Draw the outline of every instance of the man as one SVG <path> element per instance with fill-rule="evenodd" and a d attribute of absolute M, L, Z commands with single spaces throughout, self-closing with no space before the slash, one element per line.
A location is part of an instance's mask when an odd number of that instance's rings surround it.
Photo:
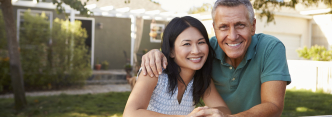
<path fill-rule="evenodd" d="M 225 101 L 233 114 L 238 117 L 246 116 L 258 116 L 267 117 L 280 116 L 283 110 L 286 85 L 290 83 L 291 79 L 289 74 L 284 45 L 275 37 L 263 34 L 255 34 L 256 26 L 256 20 L 254 17 L 254 12 L 251 4 L 249 0 L 217 0 L 212 11 L 213 24 L 216 36 L 210 39 L 210 43 L 216 54 L 213 64 L 213 70 L 212 72 L 216 87 L 219 93 Z M 163 67 L 166 69 L 167 61 L 163 54 L 158 50 L 152 50 L 143 56 L 141 65 L 143 74 L 148 73 L 151 77 L 156 76 L 162 72 L 161 63 L 163 63 Z"/>

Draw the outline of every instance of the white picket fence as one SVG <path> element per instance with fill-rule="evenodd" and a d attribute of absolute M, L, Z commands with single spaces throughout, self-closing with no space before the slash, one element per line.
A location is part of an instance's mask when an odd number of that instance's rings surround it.
<path fill-rule="evenodd" d="M 287 89 L 293 89 L 291 88 L 300 89 L 305 89 L 314 91 L 314 92 L 318 90 L 322 90 L 327 93 L 331 93 L 332 95 L 332 62 L 317 61 L 303 60 L 288 60 L 288 66 L 292 81 L 290 85 L 287 86 Z"/>

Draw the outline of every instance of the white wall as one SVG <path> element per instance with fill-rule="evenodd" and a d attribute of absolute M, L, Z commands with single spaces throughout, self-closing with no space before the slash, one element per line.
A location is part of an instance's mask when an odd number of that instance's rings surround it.
<path fill-rule="evenodd" d="M 327 49 L 331 49 L 332 45 L 332 14 L 327 14 L 329 15 L 319 15 L 313 16 L 313 28 L 314 26 L 313 35 L 313 45 L 315 44 L 322 45 L 326 46 Z"/>
<path fill-rule="evenodd" d="M 275 25 L 273 22 L 268 24 L 266 24 L 266 18 L 258 19 L 256 21 L 256 33 L 263 33 L 272 35 L 276 37 L 281 40 L 284 44 L 286 48 L 286 53 L 287 59 L 292 60 L 296 60 L 300 59 L 297 54 L 296 50 L 305 46 L 310 46 L 310 38 L 310 19 L 298 17 L 285 16 L 279 15 L 275 15 Z"/>
<path fill-rule="evenodd" d="M 303 60 L 287 60 L 288 64 L 289 70 L 291 76 L 291 80 L 292 80 L 291 84 L 287 86 L 287 89 L 294 89 L 292 88 L 299 89 L 305 89 L 314 91 L 314 92 L 321 89 L 328 93 L 332 93 L 332 62 L 317 61 Z"/>

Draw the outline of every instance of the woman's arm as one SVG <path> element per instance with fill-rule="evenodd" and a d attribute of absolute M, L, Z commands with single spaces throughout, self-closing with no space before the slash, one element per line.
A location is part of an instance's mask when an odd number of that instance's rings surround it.
<path fill-rule="evenodd" d="M 156 87 L 158 80 L 157 78 L 150 78 L 149 76 L 139 75 L 139 76 L 135 85 L 128 99 L 126 106 L 124 110 L 123 117 L 157 117 L 155 116 L 162 117 L 185 117 L 185 115 L 167 115 L 159 113 L 152 111 L 146 110 L 148 106 L 149 102 L 155 87 Z M 191 117 L 202 116 L 207 116 L 212 115 L 202 112 L 200 112 L 208 108 L 204 107 L 197 107 L 199 108 L 195 108 L 190 114 L 186 115 Z"/>
<path fill-rule="evenodd" d="M 206 106 L 210 107 L 208 108 L 213 108 L 217 109 L 225 115 L 230 115 L 231 113 L 231 112 L 222 98 L 219 94 L 212 80 L 211 81 L 209 88 L 205 91 L 204 95 L 203 100 Z"/>
<path fill-rule="evenodd" d="M 149 78 L 148 76 L 140 75 L 139 74 L 139 78 L 138 78 L 134 88 L 133 89 L 127 101 L 126 107 L 125 107 L 123 115 L 125 117 L 139 117 L 137 116 L 147 117 L 152 116 L 150 117 L 158 116 L 162 116 L 162 114 L 155 112 L 146 110 L 147 108 L 154 89 L 156 87 L 158 80 L 158 78 Z"/>

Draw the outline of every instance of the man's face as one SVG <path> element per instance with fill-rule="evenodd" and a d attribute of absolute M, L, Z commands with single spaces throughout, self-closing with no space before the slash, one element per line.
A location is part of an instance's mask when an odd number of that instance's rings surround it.
<path fill-rule="evenodd" d="M 218 41 L 218 43 L 220 47 L 226 54 L 230 59 L 238 59 L 242 60 L 245 55 L 248 48 L 251 42 L 251 38 L 255 33 L 255 21 L 256 23 L 255 19 L 251 25 L 249 18 L 248 11 L 244 5 L 238 5 L 240 6 L 231 7 L 221 6 L 217 7 L 215 12 L 216 12 L 213 25 L 214 27 L 216 37 Z"/>

